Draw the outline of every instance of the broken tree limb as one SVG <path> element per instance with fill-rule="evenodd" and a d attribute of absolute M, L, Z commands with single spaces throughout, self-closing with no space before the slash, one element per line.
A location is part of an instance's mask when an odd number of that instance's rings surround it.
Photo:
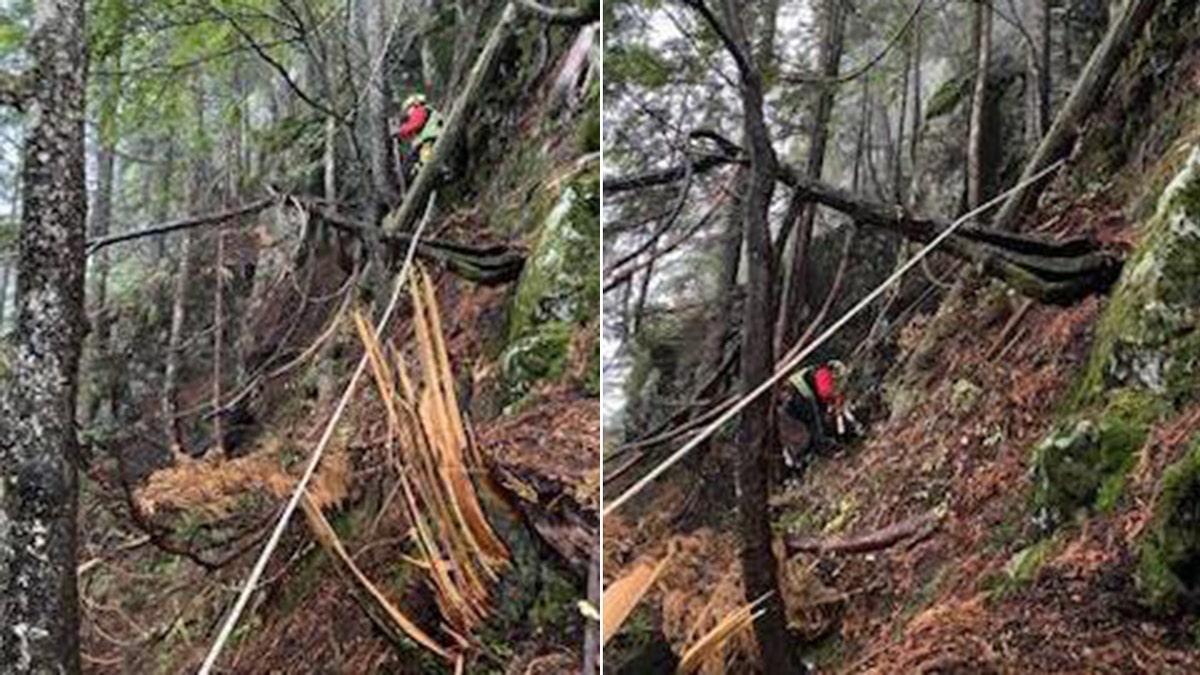
<path fill-rule="evenodd" d="M 477 247 L 438 239 L 422 239 L 418 244 L 416 254 L 419 259 L 443 265 L 457 276 L 485 285 L 497 285 L 514 281 L 519 278 L 526 258 L 520 253 L 504 245 L 496 244 Z M 380 235 L 376 229 L 332 209 L 311 205 L 315 214 L 332 227 L 361 238 L 372 238 L 378 240 L 394 258 L 403 253 L 411 241 L 411 235 L 401 233 Z"/>
<path fill-rule="evenodd" d="M 1102 250 L 1098 243 L 1088 238 L 1074 238 L 1059 242 L 1033 235 L 1021 235 L 967 224 L 958 230 L 941 245 L 943 252 L 980 266 L 986 274 L 999 279 L 1023 294 L 1043 302 L 1067 304 L 1092 293 L 1105 291 L 1117 279 L 1123 261 L 1115 255 Z M 913 241 L 927 244 L 949 227 L 951 221 L 940 216 L 911 212 L 899 205 L 884 203 L 806 176 L 793 165 L 778 163 L 776 178 L 808 200 L 841 212 L 862 225 L 893 232 Z M 686 172 L 686 167 L 671 167 L 624 179 L 610 179 L 603 184 L 607 194 L 614 185 L 618 192 L 667 184 L 679 180 Z M 722 153 L 707 165 L 696 159 L 692 168 L 693 173 L 701 173 L 721 165 L 745 164 L 745 156 L 732 141 L 724 140 L 718 143 Z M 1028 181 L 1032 176 L 1023 179 L 1025 185 L 1043 181 Z M 717 135 L 713 132 L 703 132 L 708 139 Z"/>
<path fill-rule="evenodd" d="M 346 550 L 336 533 L 311 498 L 305 494 L 302 505 L 310 530 L 321 547 L 328 553 L 337 574 L 345 583 L 364 612 L 395 648 L 403 650 L 408 648 L 406 640 L 414 641 L 435 654 L 449 661 L 453 661 L 453 655 L 448 649 L 439 643 L 396 607 L 360 569 Z"/>
<path fill-rule="evenodd" d="M 431 159 L 423 165 L 404 197 L 400 207 L 384 220 L 383 229 L 386 233 L 408 232 L 419 218 L 440 174 L 441 167 L 445 165 L 463 134 L 468 117 L 483 85 L 489 78 L 501 49 L 517 17 L 515 5 L 510 1 L 505 6 L 497 23 L 493 28 L 463 87 L 447 117 L 441 134 L 434 144 Z"/>
<path fill-rule="evenodd" d="M 86 251 L 89 256 L 104 248 L 115 244 L 151 236 L 161 235 L 202 226 L 218 225 L 236 218 L 260 212 L 278 203 L 277 197 L 267 197 L 227 211 L 184 218 L 145 228 L 111 235 L 91 240 L 87 243 Z"/>
<path fill-rule="evenodd" d="M 824 539 L 811 539 L 789 538 L 785 543 L 789 555 L 800 553 L 827 554 L 860 554 L 882 550 L 908 540 L 915 542 L 922 540 L 935 532 L 941 523 L 941 515 L 936 512 L 930 512 L 902 521 L 878 530 L 847 537 L 836 536 Z"/>
<path fill-rule="evenodd" d="M 1103 39 L 1093 52 L 1071 93 L 1025 168 L 1019 182 L 1037 173 L 1054 162 L 1068 155 L 1085 120 L 1098 106 L 1114 75 L 1130 49 L 1132 44 L 1161 3 L 1156 0 L 1126 0 L 1120 16 L 1114 21 Z M 993 222 L 996 229 L 1005 230 L 1014 229 L 1017 219 L 1041 196 L 1045 183 L 1036 183 L 1014 193 L 1002 207 Z"/>

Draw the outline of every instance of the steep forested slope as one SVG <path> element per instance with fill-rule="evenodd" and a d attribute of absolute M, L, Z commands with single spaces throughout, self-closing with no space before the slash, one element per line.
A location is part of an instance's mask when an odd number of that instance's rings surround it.
<path fill-rule="evenodd" d="M 81 646 L 57 644 L 53 651 L 81 658 L 84 673 L 196 672 L 208 652 L 316 449 L 324 452 L 295 516 L 283 533 L 213 672 L 561 672 L 585 661 L 587 577 L 597 544 L 599 393 L 599 4 L 556 8 L 509 2 L 104 2 L 88 6 L 88 46 L 90 215 L 86 345 L 79 381 L 78 615 Z M 446 122 L 426 163 L 411 168 L 396 134 L 406 98 L 420 92 Z M 0 257 L 0 334 L 23 335 L 28 317 L 5 316 L 10 294 L 28 308 L 28 268 L 8 287 L 11 265 Z M 19 61 L 33 8 L 20 3 L 4 16 L 4 46 Z M 27 261 L 5 224 L 0 245 Z M 27 119 L 17 114 L 3 124 L 19 136 Z M 390 303 L 395 319 L 375 332 Z M 73 521 L 72 503 L 56 506 Z"/>
<path fill-rule="evenodd" d="M 867 422 L 863 437 L 810 457 L 805 470 L 776 485 L 769 514 L 787 625 L 807 665 L 823 672 L 1193 672 L 1200 666 L 1195 634 L 1197 442 L 1196 288 L 1200 248 L 1196 196 L 1200 130 L 1197 118 L 1200 14 L 1194 1 L 1158 3 L 1098 107 L 1082 126 L 1067 165 L 1018 228 L 1062 241 L 1086 235 L 1125 262 L 1112 290 L 1058 306 L 1023 298 L 1020 286 L 989 279 L 979 268 L 935 260 L 885 301 L 875 323 L 852 324 L 813 358 L 847 358 L 854 373 L 848 393 Z M 708 629 L 747 600 L 737 550 L 744 536 L 737 523 L 728 470 L 743 440 L 723 431 L 627 506 L 605 518 L 607 574 L 618 579 L 640 562 L 669 560 L 660 580 L 606 653 L 627 672 L 653 672 L 650 663 L 667 664 Z M 676 413 L 662 402 L 698 391 L 692 348 L 706 338 L 704 313 L 677 306 L 635 333 L 624 428 L 634 439 L 655 434 Z M 829 316 L 837 317 L 878 280 L 881 255 L 838 233 L 810 254 L 818 301 L 844 284 Z M 741 631 L 704 665 L 711 671 L 757 672 L 762 657 L 751 631 Z M 951 163 L 924 171 L 924 199 L 959 193 Z M 955 108 L 971 90 L 953 93 L 953 78 L 925 105 Z M 938 135 L 946 111 L 926 108 L 925 134 Z"/>

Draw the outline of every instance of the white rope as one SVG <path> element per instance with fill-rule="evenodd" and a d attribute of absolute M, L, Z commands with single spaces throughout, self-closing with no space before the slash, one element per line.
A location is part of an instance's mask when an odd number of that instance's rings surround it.
<path fill-rule="evenodd" d="M 836 333 L 957 230 L 961 226 L 981 213 L 999 205 L 1009 195 L 1046 176 L 1061 166 L 1066 160 L 1060 160 L 959 218 L 941 232 L 862 300 L 796 355 L 777 368 L 774 374 L 749 393 L 745 395 L 724 413 L 703 429 L 687 443 L 602 509 L 602 519 L 626 503 L 760 396 L 789 374 L 807 357 Z"/>
<path fill-rule="evenodd" d="M 209 675 L 245 608 L 286 528 L 318 466 L 323 454 L 331 439 L 336 427 L 354 394 L 358 384 L 368 365 L 369 357 L 364 354 L 351 378 L 324 431 L 272 534 L 263 549 L 199 671 L 199 675 Z M 431 217 L 436 196 L 434 191 L 427 202 L 425 214 L 410 241 L 402 267 L 395 280 L 392 294 L 389 303 L 374 330 L 377 337 L 385 329 L 399 303 L 415 254 L 418 242 Z"/>

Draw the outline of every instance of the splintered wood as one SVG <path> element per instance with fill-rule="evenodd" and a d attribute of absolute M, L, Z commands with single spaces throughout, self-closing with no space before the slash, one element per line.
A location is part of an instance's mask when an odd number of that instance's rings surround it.
<path fill-rule="evenodd" d="M 380 603 L 384 615 L 422 645 L 453 662 L 469 642 L 468 636 L 488 616 L 493 586 L 499 572 L 509 564 L 508 551 L 486 518 L 470 474 L 481 469 L 479 457 L 460 414 L 432 282 L 421 269 L 413 277 L 413 320 L 415 335 L 415 367 L 410 367 L 399 351 L 380 342 L 365 317 L 356 312 L 357 331 L 367 353 L 374 383 L 385 408 L 389 449 L 420 555 L 417 566 L 427 574 L 445 624 L 443 629 L 460 644 L 452 650 L 437 643 L 391 606 Z M 327 547 L 336 541 L 321 525 L 320 510 L 306 505 L 319 540 Z M 379 596 L 351 564 L 345 566 L 350 574 L 372 596 Z"/>
<path fill-rule="evenodd" d="M 612 636 L 616 634 L 637 605 L 661 575 L 671 558 L 669 553 L 656 564 L 646 562 L 638 565 L 622 578 L 612 583 L 603 593 L 602 634 L 602 644 L 606 644 Z"/>

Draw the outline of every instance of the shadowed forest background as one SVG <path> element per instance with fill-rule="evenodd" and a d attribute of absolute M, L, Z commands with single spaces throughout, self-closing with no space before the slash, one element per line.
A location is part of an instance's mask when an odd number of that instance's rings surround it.
<path fill-rule="evenodd" d="M 579 606 L 598 602 L 600 3 L 266 0 L 139 2 L 120 0 L 17 0 L 0 6 L 0 479 L 0 672 L 195 673 L 207 655 L 217 672 L 503 672 L 510 673 L 597 672 L 598 627 Z M 421 94 L 445 124 L 422 159 L 395 136 L 411 96 Z M 270 553 L 245 606 L 233 607 L 265 545 Z"/>
<path fill-rule="evenodd" d="M 605 663 L 612 672 L 1067 672 L 1193 672 L 1196 668 L 1196 513 L 1200 486 L 1197 400 L 1197 220 L 1199 9 L 1190 1 L 993 0 L 989 1 L 628 0 L 605 3 L 604 203 Z M 791 373 L 835 360 L 848 367 L 838 384 L 864 430 L 828 443 L 789 411 Z M 785 451 L 803 460 L 785 467 Z"/>

